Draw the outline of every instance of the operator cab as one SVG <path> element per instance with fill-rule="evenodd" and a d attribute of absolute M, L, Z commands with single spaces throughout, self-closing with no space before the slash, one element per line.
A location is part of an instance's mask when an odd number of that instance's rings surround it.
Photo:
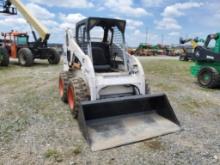
<path fill-rule="evenodd" d="M 220 36 L 217 32 L 216 34 L 212 34 L 208 35 L 204 45 L 204 47 L 208 49 L 214 51 L 212 52 L 218 53 L 220 52 L 220 48 L 219 43 L 220 39 L 219 35 Z"/>
<path fill-rule="evenodd" d="M 23 33 L 14 31 L 12 30 L 11 32 L 7 33 L 2 33 L 2 35 L 4 38 L 5 45 L 6 45 L 10 44 L 9 45 L 13 43 L 16 44 L 17 47 L 26 47 L 28 44 L 29 37 L 27 33 Z"/>
<path fill-rule="evenodd" d="M 17 45 L 23 46 L 27 46 L 28 44 L 28 37 L 29 39 L 28 35 L 22 34 L 23 35 L 19 35 L 16 37 L 16 41 Z"/>
<path fill-rule="evenodd" d="M 3 41 L 3 45 L 6 49 L 7 47 L 8 52 L 12 58 L 17 58 L 17 53 L 21 48 L 28 47 L 28 41 L 29 37 L 27 33 L 23 33 L 14 31 L 12 29 L 12 31 L 7 33 L 3 33 L 1 34 L 3 38 L 2 41 Z"/>
<path fill-rule="evenodd" d="M 86 55 L 89 55 L 92 59 L 94 68 L 96 72 L 115 72 L 119 71 L 126 70 L 126 66 L 125 43 L 125 39 L 124 34 L 126 22 L 123 20 L 114 19 L 100 18 L 92 17 L 85 19 L 80 22 L 76 25 L 76 40 L 79 45 Z"/>

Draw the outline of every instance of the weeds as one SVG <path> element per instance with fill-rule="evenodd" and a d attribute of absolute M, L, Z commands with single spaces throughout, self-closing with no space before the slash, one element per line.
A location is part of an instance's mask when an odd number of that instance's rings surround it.
<path fill-rule="evenodd" d="M 54 149 L 48 149 L 45 153 L 45 155 L 44 153 L 45 158 L 50 159 L 48 158 L 53 159 L 57 162 L 62 162 L 63 161 L 62 154 L 56 150 Z"/>

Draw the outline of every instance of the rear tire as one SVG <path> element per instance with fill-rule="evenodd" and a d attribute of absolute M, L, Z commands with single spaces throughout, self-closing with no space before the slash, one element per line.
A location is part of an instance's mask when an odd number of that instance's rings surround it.
<path fill-rule="evenodd" d="M 54 64 L 59 64 L 60 60 L 60 55 L 57 50 L 53 48 L 49 48 L 48 50 L 49 56 L 48 60 L 49 64 L 56 65 Z"/>
<path fill-rule="evenodd" d="M 188 57 L 187 59 L 186 55 L 180 55 L 179 57 L 179 61 L 188 61 Z"/>
<path fill-rule="evenodd" d="M 67 91 L 69 82 L 69 78 L 70 79 L 74 77 L 74 73 L 73 72 L 65 71 L 63 72 L 61 72 L 59 78 L 59 92 L 61 99 L 64 103 L 68 103 L 67 95 Z"/>
<path fill-rule="evenodd" d="M 184 59 L 182 58 L 184 57 L 180 55 L 179 57 L 179 61 L 183 61 Z"/>
<path fill-rule="evenodd" d="M 8 52 L 6 48 L 0 48 L 0 54 L 1 58 L 0 65 L 3 66 L 8 66 L 10 61 L 9 58 L 10 60 Z"/>
<path fill-rule="evenodd" d="M 88 94 L 88 90 L 87 86 L 82 78 L 73 78 L 69 80 L 69 83 L 67 93 L 68 102 L 72 115 L 73 113 L 74 118 L 77 118 L 78 116 L 78 110 L 79 112 L 81 102 L 84 101 L 89 100 Z"/>
<path fill-rule="evenodd" d="M 22 48 L 18 51 L 18 55 L 19 63 L 20 65 L 28 67 L 33 65 L 34 61 L 34 58 L 32 53 L 30 49 L 28 48 Z"/>
<path fill-rule="evenodd" d="M 220 83 L 220 76 L 218 72 L 215 68 L 211 67 L 206 67 L 202 68 L 199 72 L 197 77 L 199 85 L 202 87 L 209 88 L 213 88 L 217 87 Z"/>
<path fill-rule="evenodd" d="M 184 59 L 184 61 L 189 61 L 189 60 L 188 56 L 185 56 Z"/>

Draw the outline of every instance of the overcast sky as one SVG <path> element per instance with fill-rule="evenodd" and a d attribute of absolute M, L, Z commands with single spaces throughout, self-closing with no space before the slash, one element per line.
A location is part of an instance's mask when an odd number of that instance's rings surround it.
<path fill-rule="evenodd" d="M 185 37 L 200 37 L 204 38 L 208 34 L 218 32 L 220 29 L 220 0 L 162 0 L 21 0 L 34 15 L 46 26 L 47 26 L 51 33 L 51 37 L 50 42 L 56 42 L 63 43 L 63 35 L 65 28 L 73 28 L 76 22 L 84 18 L 89 16 L 108 17 L 119 18 L 127 20 L 126 38 L 128 46 L 136 46 L 141 42 L 146 42 L 146 30 L 148 33 L 148 42 L 153 44 L 160 43 L 177 44 L 180 36 Z M 25 20 L 20 15 L 16 16 L 10 16 L 0 15 L 0 21 L 1 31 L 6 32 L 12 30 L 12 29 L 22 31 L 30 31 L 30 27 L 27 25 Z"/>

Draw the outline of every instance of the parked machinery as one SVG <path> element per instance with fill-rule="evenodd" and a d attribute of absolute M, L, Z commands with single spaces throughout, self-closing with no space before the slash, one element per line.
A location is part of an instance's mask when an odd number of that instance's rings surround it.
<path fill-rule="evenodd" d="M 203 47 L 198 45 L 195 47 L 195 51 L 192 59 L 195 63 L 191 68 L 191 72 L 193 76 L 197 77 L 198 82 L 200 86 L 208 88 L 214 88 L 220 85 L 220 33 L 214 33 L 216 34 L 212 34 L 208 35 Z M 212 45 L 211 41 L 215 42 Z"/>
<path fill-rule="evenodd" d="M 75 35 L 69 28 L 66 32 L 64 51 L 65 52 L 64 61 L 64 71 L 60 73 L 59 84 L 60 96 L 63 101 L 68 103 L 71 111 L 75 118 L 78 118 L 78 122 L 81 130 L 85 138 L 91 146 L 93 151 L 101 150 L 150 138 L 166 134 L 180 130 L 180 124 L 165 94 L 158 94 L 150 95 L 148 86 L 145 82 L 145 75 L 141 64 L 136 57 L 127 53 L 125 45 L 125 29 L 126 23 L 124 20 L 90 17 L 77 23 Z"/>
<path fill-rule="evenodd" d="M 9 15 L 16 15 L 18 10 L 23 16 L 31 26 L 35 28 L 39 35 L 39 39 L 34 31 L 32 31 L 34 42 L 30 42 L 29 40 L 29 36 L 27 33 L 23 33 L 14 31 L 12 31 L 8 33 L 2 33 L 3 38 L 4 38 L 1 42 L 3 48 L 7 49 L 7 51 L 10 57 L 19 59 L 19 63 L 24 66 L 29 66 L 33 65 L 34 59 L 48 59 L 49 63 L 52 64 L 58 64 L 60 60 L 60 55 L 57 51 L 57 50 L 53 48 L 49 48 L 47 43 L 50 36 L 46 27 L 45 27 L 34 17 L 32 15 L 28 10 L 22 3 L 20 0 L 5 0 L 7 1 L 3 1 L 3 5 L 1 6 L 4 8 L 0 12 L 1 13 Z"/>
<path fill-rule="evenodd" d="M 161 51 L 162 51 L 161 47 L 158 45 L 153 45 L 145 44 L 141 43 L 135 51 L 135 55 L 140 56 L 152 56 L 161 55 Z"/>
<path fill-rule="evenodd" d="M 184 44 L 190 42 L 191 42 L 191 46 L 186 46 L 182 48 L 183 51 L 184 52 L 179 55 L 179 60 L 182 61 L 187 61 L 192 60 L 193 54 L 194 54 L 194 50 L 198 45 L 199 42 L 203 43 L 206 42 L 202 39 L 200 39 L 197 37 L 193 39 L 193 38 L 186 39 L 180 38 L 180 44 Z"/>
<path fill-rule="evenodd" d="M 8 66 L 9 64 L 9 56 L 7 50 L 7 49 L 0 47 L 0 66 Z"/>

